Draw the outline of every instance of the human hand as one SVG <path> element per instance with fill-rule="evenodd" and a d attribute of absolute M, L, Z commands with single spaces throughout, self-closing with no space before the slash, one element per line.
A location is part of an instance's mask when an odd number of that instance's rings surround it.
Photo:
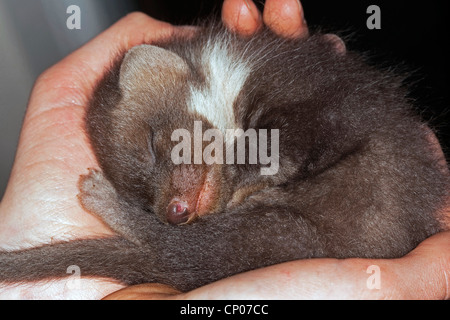
<path fill-rule="evenodd" d="M 192 27 L 176 27 L 153 19 L 141 13 L 134 13 L 125 17 L 99 36 L 46 71 L 39 77 L 33 89 L 24 121 L 16 157 L 8 186 L 0 206 L 0 248 L 12 250 L 32 247 L 57 241 L 87 238 L 105 237 L 113 234 L 111 230 L 98 219 L 82 209 L 77 198 L 79 176 L 88 172 L 86 168 L 97 168 L 98 166 L 83 129 L 83 117 L 95 86 L 117 54 L 127 50 L 136 45 L 147 43 L 171 36 L 176 33 L 193 33 Z M 0 298 L 100 298 L 123 287 L 115 281 L 107 281 L 95 279 L 81 279 L 80 290 L 67 290 L 65 281 L 56 281 L 17 286 L 0 286 Z"/>

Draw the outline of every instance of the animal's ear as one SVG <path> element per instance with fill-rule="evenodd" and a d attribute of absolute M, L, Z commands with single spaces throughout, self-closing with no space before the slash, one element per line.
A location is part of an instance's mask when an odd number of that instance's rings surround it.
<path fill-rule="evenodd" d="M 132 48 L 127 52 L 120 68 L 120 88 L 125 92 L 133 92 L 140 89 L 160 90 L 161 88 L 165 88 L 168 83 L 173 83 L 178 79 L 188 74 L 189 70 L 188 66 L 184 60 L 176 54 L 170 51 L 156 46 L 148 45 L 141 45 Z"/>
<path fill-rule="evenodd" d="M 347 50 L 346 51 L 346 46 L 344 42 L 340 37 L 335 34 L 326 34 L 322 36 L 324 37 L 323 38 L 332 48 L 332 50 L 340 56 L 342 56 L 346 54 Z"/>

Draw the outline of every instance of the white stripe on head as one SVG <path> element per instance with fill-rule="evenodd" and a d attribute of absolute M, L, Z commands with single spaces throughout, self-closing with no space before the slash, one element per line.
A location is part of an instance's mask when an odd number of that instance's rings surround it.
<path fill-rule="evenodd" d="M 224 38 L 217 41 L 209 40 L 202 53 L 201 62 L 205 72 L 206 84 L 203 88 L 199 88 L 192 86 L 190 91 L 191 95 L 188 99 L 188 107 L 191 112 L 195 112 L 205 117 L 213 126 L 221 131 L 226 136 L 226 129 L 235 129 L 238 127 L 236 123 L 233 108 L 234 103 L 240 92 L 250 72 L 250 66 L 238 58 L 233 56 L 227 48 L 230 44 Z"/>

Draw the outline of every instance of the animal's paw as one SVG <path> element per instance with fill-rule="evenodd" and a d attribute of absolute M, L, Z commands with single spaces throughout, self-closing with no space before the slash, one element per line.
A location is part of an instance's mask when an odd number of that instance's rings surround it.
<path fill-rule="evenodd" d="M 128 205 L 126 201 L 121 200 L 114 187 L 109 180 L 105 177 L 101 171 L 89 169 L 89 175 L 81 175 L 78 184 L 80 192 L 78 198 L 83 209 L 99 218 L 115 232 L 124 238 L 137 245 L 142 245 L 142 239 L 148 238 L 147 229 L 142 228 L 142 224 L 151 223 L 145 220 L 149 218 L 148 212 L 142 212 L 141 209 Z M 140 229 L 145 231 L 139 234 Z"/>
<path fill-rule="evenodd" d="M 89 175 L 81 175 L 78 184 L 80 192 L 78 198 L 83 208 L 87 211 L 101 216 L 105 208 L 111 207 L 111 205 L 117 202 L 117 196 L 114 188 L 111 184 L 105 177 L 101 171 L 93 169 L 89 169 Z"/>

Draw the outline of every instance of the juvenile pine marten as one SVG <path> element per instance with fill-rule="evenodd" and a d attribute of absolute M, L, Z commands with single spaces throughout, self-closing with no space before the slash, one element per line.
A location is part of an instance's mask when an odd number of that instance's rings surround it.
<path fill-rule="evenodd" d="M 450 183 L 429 147 L 426 125 L 413 113 L 400 77 L 369 67 L 359 55 L 346 51 L 340 39 L 333 35 L 315 34 L 306 39 L 290 40 L 279 38 L 269 30 L 263 30 L 251 38 L 241 38 L 216 24 L 190 37 L 135 47 L 121 57 L 99 83 L 86 114 L 86 131 L 102 169 L 81 177 L 79 198 L 84 208 L 104 220 L 118 234 L 115 238 L 80 240 L 48 245 L 37 248 L 0 254 L 0 282 L 15 282 L 64 277 L 68 266 L 78 265 L 82 275 L 114 278 L 128 285 L 154 282 L 167 284 L 183 291 L 192 289 L 234 274 L 287 261 L 316 257 L 346 258 L 350 257 L 393 258 L 406 254 L 424 239 L 444 228 L 438 214 L 448 204 Z M 239 155 L 239 140 L 246 153 Z"/>

